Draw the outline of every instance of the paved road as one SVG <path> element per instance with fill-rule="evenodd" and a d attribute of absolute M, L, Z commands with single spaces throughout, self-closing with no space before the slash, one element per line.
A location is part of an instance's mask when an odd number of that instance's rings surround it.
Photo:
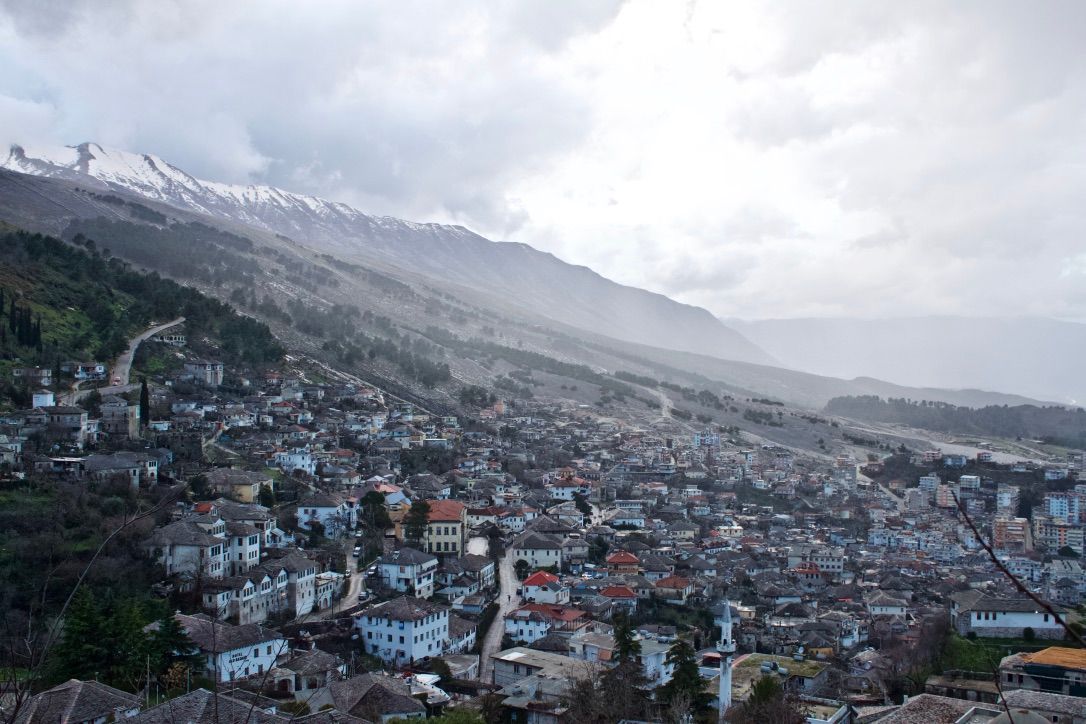
<path fill-rule="evenodd" d="M 133 338 L 130 342 L 127 350 L 120 355 L 115 362 L 110 377 L 111 382 L 117 378 L 119 386 L 127 386 L 130 382 L 129 378 L 131 366 L 135 353 L 141 343 L 147 339 L 161 332 L 184 322 L 186 318 L 180 317 L 170 322 L 153 327 Z"/>
<path fill-rule="evenodd" d="M 128 348 L 116 360 L 110 374 L 110 380 L 117 378 L 121 379 L 121 384 L 105 386 L 106 387 L 73 390 L 65 395 L 67 404 L 72 405 L 76 404 L 96 388 L 101 396 L 123 394 L 137 389 L 138 385 L 129 383 L 129 379 L 132 361 L 135 353 L 141 343 L 150 337 L 185 321 L 185 317 L 179 317 L 171 322 L 151 328 L 131 339 Z"/>
<path fill-rule="evenodd" d="M 520 597 L 515 593 L 518 585 L 512 558 L 512 549 L 509 549 L 499 563 L 498 572 L 501 588 L 499 595 L 499 610 L 488 632 L 481 648 L 479 672 L 479 680 L 483 682 L 489 682 L 492 675 L 491 671 L 492 667 L 491 656 L 499 651 L 504 633 L 504 622 L 505 616 L 520 604 Z"/>

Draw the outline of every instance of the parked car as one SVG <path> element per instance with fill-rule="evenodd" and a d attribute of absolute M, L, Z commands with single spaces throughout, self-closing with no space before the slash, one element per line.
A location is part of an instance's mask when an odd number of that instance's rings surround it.
<path fill-rule="evenodd" d="M 352 555 L 356 558 L 360 557 L 361 553 L 361 547 L 359 546 L 355 546 L 357 547 L 354 547 Z"/>

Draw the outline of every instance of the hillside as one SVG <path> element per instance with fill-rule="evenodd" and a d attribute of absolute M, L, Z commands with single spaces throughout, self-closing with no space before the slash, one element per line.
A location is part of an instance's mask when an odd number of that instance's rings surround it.
<path fill-rule="evenodd" d="M 152 321 L 186 317 L 186 326 L 197 349 L 214 341 L 216 354 L 231 363 L 255 369 L 280 360 L 283 350 L 266 326 L 256 320 L 236 314 L 228 305 L 175 282 L 132 270 L 117 257 L 110 258 L 84 240 L 82 249 L 50 237 L 5 229 L 0 234 L 0 290 L 4 323 L 0 331 L 0 406 L 17 407 L 29 404 L 28 390 L 12 383 L 11 369 L 19 365 L 57 369 L 66 360 L 108 362 L 127 346 L 128 338 L 149 326 Z M 57 391 L 66 389 L 68 379 L 57 382 Z M 17 327 L 30 326 L 29 336 Z"/>
<path fill-rule="evenodd" d="M 1086 325 L 1052 319 L 1016 318 L 919 317 L 895 319 L 801 319 L 728 321 L 788 367 L 821 375 L 850 378 L 865 376 L 893 380 L 899 384 L 920 387 L 993 389 L 1040 399 L 1072 404 L 1086 400 L 1086 389 L 1077 360 L 1086 350 Z"/>
<path fill-rule="evenodd" d="M 236 186 L 200 180 L 157 157 L 101 148 L 98 144 L 86 143 L 73 147 L 28 150 L 14 145 L 2 167 L 21 172 L 134 193 L 143 197 L 225 221 L 241 223 L 286 236 L 312 248 L 354 262 L 385 261 L 439 280 L 454 279 L 471 289 L 504 296 L 511 305 L 546 316 L 554 321 L 623 340 L 709 354 L 726 359 L 770 363 L 773 359 L 703 309 L 676 302 L 664 296 L 615 283 L 584 267 L 571 265 L 524 244 L 493 242 L 460 226 L 416 223 L 388 217 L 370 216 L 347 205 L 264 186 Z"/>
<path fill-rule="evenodd" d="M 533 390 L 536 396 L 595 403 L 600 373 L 626 371 L 722 395 L 774 398 L 810 409 L 819 408 L 833 396 L 874 393 L 919 398 L 921 392 L 874 381 L 847 381 L 626 342 L 554 321 L 510 303 L 505 294 L 487 294 L 454 281 L 440 281 L 381 262 L 363 264 L 312 250 L 284 236 L 178 209 L 125 192 L 93 190 L 69 181 L 0 171 L 0 218 L 72 240 L 79 236 L 139 266 L 191 284 L 267 322 L 288 347 L 358 375 L 400 396 L 442 409 L 456 406 L 463 385 L 511 386 L 509 375 L 561 368 L 566 376 L 550 375 L 547 386 Z M 978 391 L 965 400 L 961 392 L 934 390 L 923 397 L 963 404 L 1014 404 L 1031 400 Z M 651 418 L 659 415 L 644 405 L 639 414 Z M 539 355 L 530 364 L 522 353 Z M 641 392 L 640 397 L 650 401 L 654 393 Z"/>
<path fill-rule="evenodd" d="M 884 399 L 874 396 L 833 398 L 827 405 L 824 412 L 863 421 L 901 424 L 932 431 L 1014 438 L 1035 438 L 1053 444 L 1086 449 L 1086 412 L 1082 408 L 1040 407 L 1032 405 L 996 406 L 973 408 L 920 400 Z"/>

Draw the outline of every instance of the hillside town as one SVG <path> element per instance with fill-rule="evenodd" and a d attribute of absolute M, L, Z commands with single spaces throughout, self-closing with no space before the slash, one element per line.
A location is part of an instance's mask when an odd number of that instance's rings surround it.
<path fill-rule="evenodd" d="M 193 650 L 185 684 L 163 703 L 93 680 L 73 679 L 21 702 L 15 721 L 46 721 L 39 712 L 77 705 L 81 720 L 173 721 L 170 711 L 251 710 L 264 720 L 376 721 L 439 716 L 451 709 L 471 709 L 486 721 L 577 722 L 588 716 L 576 692 L 614 670 L 669 722 L 666 704 L 680 699 L 700 719 L 742 710 L 770 680 L 806 722 L 989 721 L 1007 704 L 1058 722 L 1086 721 L 1086 657 L 1077 620 L 1085 589 L 1086 484 L 1077 483 L 1082 457 L 1057 465 L 902 448 L 883 455 L 821 455 L 764 443 L 738 430 L 685 428 L 669 418 L 622 420 L 580 403 L 512 398 L 474 407 L 465 414 L 436 414 L 356 380 L 322 378 L 312 369 L 275 369 L 255 378 L 186 351 L 184 334 L 176 328 L 145 343 L 148 354 L 175 357 L 174 372 L 124 386 L 98 362 L 67 365 L 74 392 L 59 393 L 43 371 L 16 369 L 14 376 L 31 387 L 32 406 L 0 417 L 0 454 L 9 480 L 50 480 L 81 486 L 120 485 L 138 495 L 175 489 L 138 542 L 139 553 L 156 574 L 152 595 L 167 602 Z M 991 658 L 986 666 L 960 652 L 975 650 Z M 87 395 L 95 381 L 116 393 Z"/>

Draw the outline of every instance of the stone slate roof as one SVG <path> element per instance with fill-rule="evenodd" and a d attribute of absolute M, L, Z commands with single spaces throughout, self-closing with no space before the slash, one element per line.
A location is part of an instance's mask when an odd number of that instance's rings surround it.
<path fill-rule="evenodd" d="M 361 615 L 366 616 L 390 618 L 394 620 L 410 621 L 421 620 L 427 616 L 447 610 L 445 607 L 425 600 L 407 596 L 402 596 L 371 607 L 363 611 Z"/>
<path fill-rule="evenodd" d="M 420 565 L 438 560 L 432 555 L 410 547 L 404 547 L 382 556 L 375 562 L 379 565 Z"/>
<path fill-rule="evenodd" d="M 198 525 L 194 519 L 175 522 L 154 530 L 149 539 L 150 545 L 161 546 L 179 545 L 192 546 L 208 546 L 224 543 L 223 539 L 211 535 Z"/>
<path fill-rule="evenodd" d="M 425 714 L 426 708 L 420 701 L 410 696 L 410 688 L 406 683 L 383 675 L 367 673 L 349 679 L 332 683 L 329 688 L 335 708 L 355 716 L 365 717 L 372 714 L 387 715 L 399 715 L 421 713 Z"/>
<path fill-rule="evenodd" d="M 287 669 L 303 676 L 317 674 L 322 674 L 329 671 L 338 671 L 339 666 L 343 663 L 339 658 L 333 654 L 317 649 L 306 651 L 293 657 L 279 668 Z"/>
<path fill-rule="evenodd" d="M 270 714 L 258 707 L 224 694 L 215 694 L 204 689 L 199 689 L 171 700 L 131 718 L 123 720 L 128 724 L 258 724 L 286 722 L 291 720 L 288 717 Z"/>
<path fill-rule="evenodd" d="M 193 643 L 205 652 L 220 653 L 273 641 L 281 641 L 285 647 L 285 641 L 279 633 L 255 624 L 249 624 L 237 626 L 213 620 L 205 614 L 188 615 L 177 613 L 175 617 L 188 634 Z"/>
<path fill-rule="evenodd" d="M 561 542 L 557 539 L 549 535 L 532 532 L 527 532 L 518 537 L 512 544 L 511 548 L 516 549 L 538 550 L 542 549 L 555 550 L 561 550 Z"/>
<path fill-rule="evenodd" d="M 14 721 L 18 724 L 50 724 L 54 722 L 81 722 L 94 720 L 103 717 L 121 719 L 118 711 L 138 709 L 140 704 L 136 696 L 95 681 L 82 681 L 73 679 L 30 698 L 20 710 Z"/>

